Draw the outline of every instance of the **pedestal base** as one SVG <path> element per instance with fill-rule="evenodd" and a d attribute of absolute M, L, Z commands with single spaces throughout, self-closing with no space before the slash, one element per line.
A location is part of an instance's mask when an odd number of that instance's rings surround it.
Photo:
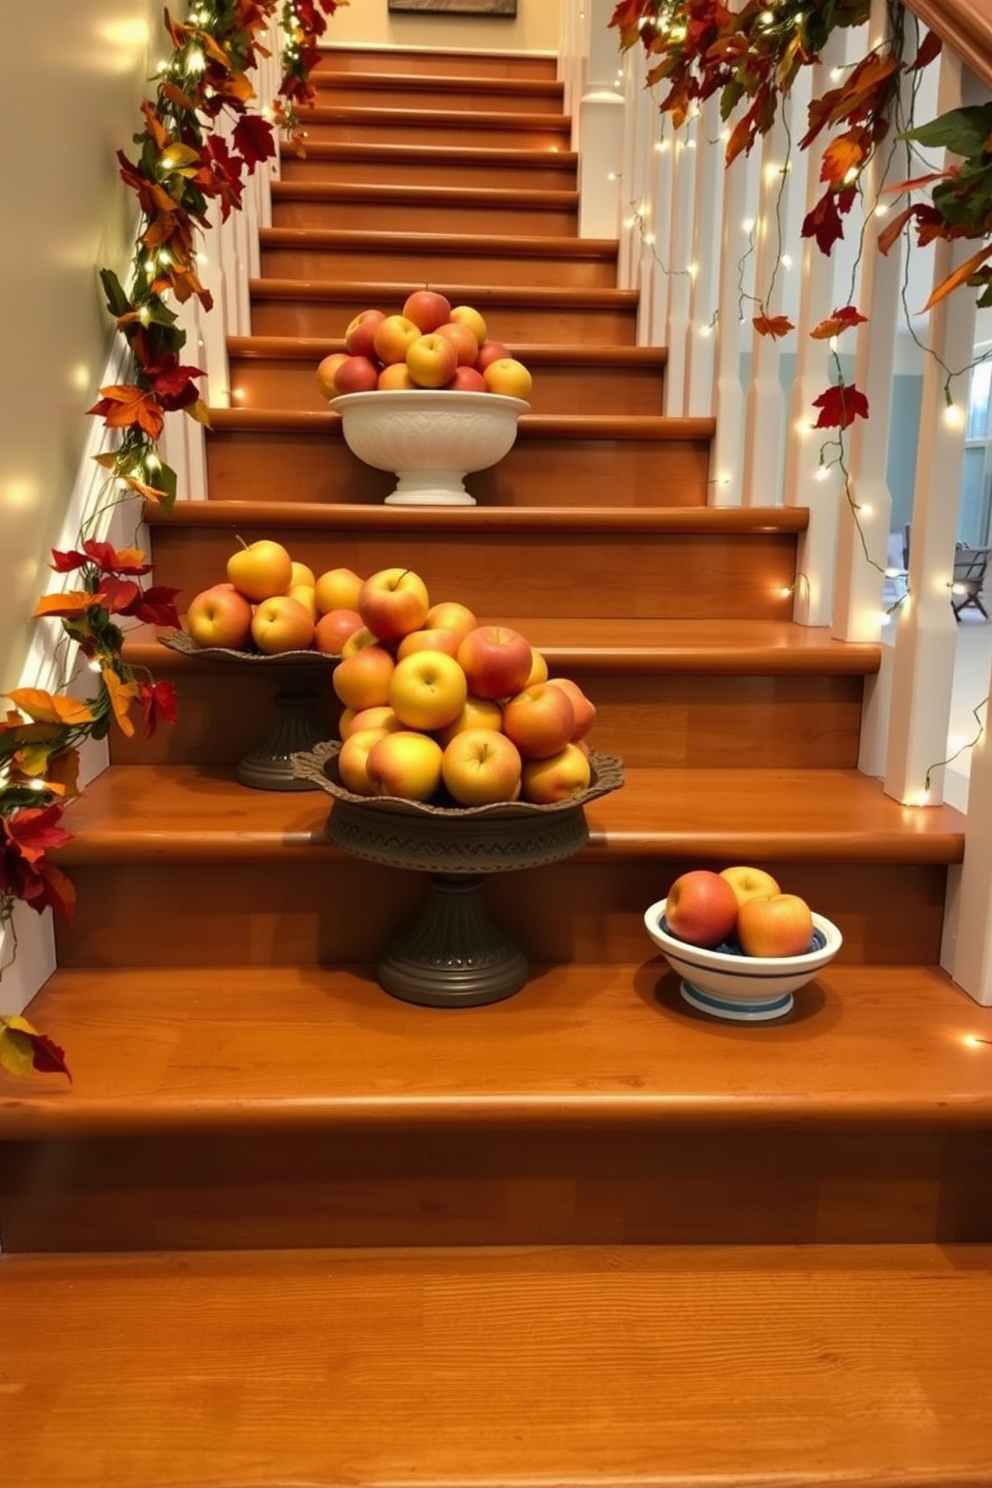
<path fill-rule="evenodd" d="M 475 499 L 466 489 L 460 472 L 437 470 L 397 471 L 398 483 L 393 492 L 385 498 L 385 504 L 439 506 L 462 505 L 475 505 Z"/>
<path fill-rule="evenodd" d="M 751 1003 L 735 1002 L 717 997 L 698 988 L 684 979 L 680 985 L 681 997 L 692 1007 L 711 1016 L 727 1021 L 747 1022 L 766 1021 L 782 1018 L 792 1011 L 794 1004 L 793 996 L 791 992 Z"/>
<path fill-rule="evenodd" d="M 479 1006 L 503 1000 L 520 990 L 528 978 L 528 962 L 513 940 L 490 919 L 481 898 L 483 875 L 429 874 L 429 900 L 420 918 L 395 937 L 387 946 L 378 965 L 378 980 L 383 989 L 400 1000 L 434 1007 Z"/>
<path fill-rule="evenodd" d="M 295 753 L 312 748 L 326 738 L 327 729 L 319 722 L 316 711 L 316 694 L 312 685 L 304 683 L 297 688 L 290 684 L 280 688 L 275 695 L 276 717 L 270 730 L 237 766 L 237 777 L 240 783 L 251 788 L 278 791 L 305 791 L 318 789 L 315 783 L 299 777 L 293 770 L 292 757 Z"/>

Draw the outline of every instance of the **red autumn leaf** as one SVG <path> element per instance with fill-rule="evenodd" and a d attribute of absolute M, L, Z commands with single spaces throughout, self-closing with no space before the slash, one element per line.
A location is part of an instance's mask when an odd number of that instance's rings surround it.
<path fill-rule="evenodd" d="M 104 606 L 110 613 L 123 615 L 131 613 L 130 607 L 141 593 L 138 583 L 131 579 L 121 579 L 112 574 L 104 576 L 100 583 L 104 596 Z"/>
<path fill-rule="evenodd" d="M 818 324 L 810 333 L 811 338 L 821 340 L 829 339 L 840 334 L 844 330 L 866 322 L 868 318 L 861 314 L 854 306 L 849 305 L 833 311 L 831 316 Z"/>
<path fill-rule="evenodd" d="M 930 64 L 940 53 L 942 49 L 942 39 L 935 31 L 928 31 L 918 49 L 916 57 L 910 69 L 912 71 L 918 71 Z"/>
<path fill-rule="evenodd" d="M 794 328 L 793 324 L 786 316 L 782 315 L 771 317 L 764 315 L 753 316 L 753 325 L 758 334 L 775 338 L 785 337 Z"/>
<path fill-rule="evenodd" d="M 63 1073 L 71 1082 L 72 1078 L 67 1065 L 64 1049 L 45 1034 L 34 1033 L 25 1035 L 31 1043 L 33 1068 L 42 1073 Z"/>
<path fill-rule="evenodd" d="M 830 112 L 830 122 L 837 123 L 845 119 L 860 120 L 870 113 L 879 113 L 891 80 L 901 67 L 898 59 L 894 55 L 883 56 L 877 52 L 873 52 L 863 59 L 851 72 L 838 91 L 839 95 Z"/>
<path fill-rule="evenodd" d="M 63 809 L 60 804 L 55 803 L 43 808 L 26 807 L 0 818 L 0 833 L 5 844 L 12 846 L 30 863 L 38 863 L 46 851 L 61 847 L 68 841 L 71 834 L 58 825 Z"/>
<path fill-rule="evenodd" d="M 834 243 L 843 238 L 844 234 L 841 216 L 849 212 L 857 194 L 855 188 L 851 187 L 846 190 L 838 192 L 828 189 L 803 220 L 801 236 L 805 238 L 814 237 L 822 254 L 829 256 Z"/>
<path fill-rule="evenodd" d="M 829 144 L 823 154 L 820 171 L 820 179 L 835 188 L 841 187 L 848 182 L 849 172 L 859 170 L 866 160 L 870 143 L 863 130 L 851 130 L 840 136 Z"/>
<path fill-rule="evenodd" d="M 821 97 L 810 101 L 808 108 L 808 128 L 806 133 L 799 142 L 799 148 L 805 151 L 830 120 L 832 110 L 840 94 L 840 88 L 830 90 Z"/>
<path fill-rule="evenodd" d="M 814 428 L 847 428 L 859 417 L 865 419 L 869 418 L 869 407 L 867 398 L 855 385 L 837 384 L 832 386 L 817 398 L 813 400 L 813 406 L 821 410 Z"/>
<path fill-rule="evenodd" d="M 23 1017 L 15 1015 L 0 1016 L 0 1067 L 18 1076 L 26 1076 L 32 1068 L 43 1073 L 63 1073 L 72 1081 L 66 1064 L 64 1051 L 46 1035 L 40 1033 Z"/>
<path fill-rule="evenodd" d="M 146 561 L 145 552 L 134 548 L 116 549 L 112 544 L 89 538 L 83 545 L 87 557 L 98 564 L 102 573 L 125 574 L 140 576 L 151 571 L 152 565 Z"/>
<path fill-rule="evenodd" d="M 132 603 L 121 613 L 149 624 L 167 628 L 181 629 L 180 618 L 173 602 L 180 589 L 167 586 L 152 586 L 138 594 Z"/>
<path fill-rule="evenodd" d="M 245 161 L 250 172 L 259 163 L 275 156 L 277 152 L 272 125 L 269 121 L 256 114 L 246 114 L 240 118 L 234 128 L 233 135 L 234 145 Z"/>
<path fill-rule="evenodd" d="M 141 370 L 150 383 L 156 399 L 161 406 L 168 411 L 177 411 L 196 401 L 199 395 L 192 378 L 206 375 L 202 369 L 179 364 L 175 356 L 170 354 L 162 357 L 159 362 L 147 365 Z"/>
<path fill-rule="evenodd" d="M 144 717 L 146 737 L 153 737 L 159 721 L 175 725 L 177 719 L 177 701 L 175 685 L 171 682 L 165 681 L 154 682 L 142 681 L 140 691 L 140 700 Z"/>

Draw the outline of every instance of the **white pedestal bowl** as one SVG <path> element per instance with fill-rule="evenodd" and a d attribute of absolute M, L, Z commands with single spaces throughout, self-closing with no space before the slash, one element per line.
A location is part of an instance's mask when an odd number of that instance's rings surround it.
<path fill-rule="evenodd" d="M 357 458 L 378 469 L 397 473 L 397 488 L 385 500 L 388 505 L 475 505 L 475 500 L 464 486 L 464 475 L 490 467 L 502 459 L 515 443 L 518 417 L 531 407 L 525 400 L 483 392 L 416 389 L 412 390 L 379 390 L 341 395 L 331 400 L 329 407 L 341 414 L 344 439 Z"/>

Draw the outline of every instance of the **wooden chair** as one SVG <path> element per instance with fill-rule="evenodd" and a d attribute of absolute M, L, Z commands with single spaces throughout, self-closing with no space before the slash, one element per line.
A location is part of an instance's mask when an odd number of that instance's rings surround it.
<path fill-rule="evenodd" d="M 973 547 L 958 542 L 955 548 L 951 601 L 956 620 L 960 620 L 961 611 L 971 607 L 977 608 L 985 619 L 990 619 L 983 600 L 983 591 L 992 547 Z M 910 547 L 910 524 L 906 523 L 903 530 L 903 568 L 908 571 Z"/>

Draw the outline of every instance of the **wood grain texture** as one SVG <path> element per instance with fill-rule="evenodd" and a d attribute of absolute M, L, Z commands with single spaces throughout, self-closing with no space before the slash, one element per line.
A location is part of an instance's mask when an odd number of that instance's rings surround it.
<path fill-rule="evenodd" d="M 578 154 L 570 150 L 540 152 L 510 148 L 475 149 L 455 144 L 421 146 L 406 144 L 378 145 L 350 142 L 307 142 L 305 156 L 300 157 L 284 146 L 279 157 L 280 180 L 287 182 L 328 179 L 391 183 L 412 180 L 422 185 L 477 186 L 480 176 L 500 186 L 576 190 Z"/>
<path fill-rule="evenodd" d="M 56 1029 L 70 1056 L 74 1082 L 3 1077 L 0 1128 L 5 1140 L 61 1135 L 270 1130 L 424 1127 L 634 1127 L 656 1131 L 733 1124 L 924 1125 L 992 1129 L 992 1018 L 935 969 L 901 966 L 871 968 L 831 966 L 797 994 L 795 1015 L 771 1026 L 725 1026 L 694 1013 L 678 997 L 678 982 L 660 957 L 625 966 L 537 966 L 519 995 L 485 1009 L 427 1009 L 396 1001 L 379 989 L 372 968 L 216 967 L 57 972 L 31 1005 L 35 1026 Z"/>
<path fill-rule="evenodd" d="M 492 187 L 469 189 L 456 187 L 408 186 L 342 182 L 299 186 L 287 183 L 273 189 L 272 224 L 275 229 L 325 229 L 347 224 L 349 229 L 361 231 L 390 230 L 398 220 L 430 219 L 432 231 L 536 235 L 565 240 L 577 233 L 578 194 L 559 191 L 513 190 Z"/>
<path fill-rule="evenodd" d="M 942 38 L 987 87 L 992 87 L 992 3 L 988 0 L 907 0 L 907 7 Z"/>
<path fill-rule="evenodd" d="M 671 1488 L 775 1483 L 812 1488 L 986 1488 L 992 1469 L 986 1386 L 992 1364 L 992 1254 L 987 1247 L 844 1247 L 812 1248 L 622 1248 L 269 1252 L 73 1258 L 5 1258 L 0 1264 L 0 1368 L 16 1405 L 18 1430 L 5 1440 L 4 1488 L 129 1488 L 308 1483 L 650 1484 Z"/>
<path fill-rule="evenodd" d="M 317 104 L 325 107 L 412 108 L 423 110 L 452 110 L 460 114 L 471 113 L 476 109 L 556 115 L 563 114 L 563 85 L 556 80 L 450 74 L 428 77 L 415 73 L 364 71 L 354 68 L 338 73 L 318 71 L 314 77 Z"/>
<path fill-rule="evenodd" d="M 533 81 L 554 82 L 556 78 L 557 60 L 553 55 L 504 51 L 487 52 L 476 49 L 445 48 L 441 50 L 396 46 L 382 47 L 351 43 L 322 49 L 312 75 L 318 85 L 326 75 L 334 76 L 351 71 L 365 72 L 374 69 L 378 73 L 407 75 L 417 73 L 430 77 L 471 75 L 476 78 L 496 77 Z"/>
<path fill-rule="evenodd" d="M 398 277 L 411 285 L 426 278 L 433 284 L 446 279 L 467 283 L 491 283 L 506 288 L 513 286 L 611 290 L 617 295 L 617 244 L 614 240 L 541 238 L 536 236 L 491 238 L 486 235 L 450 234 L 395 234 L 323 229 L 319 233 L 297 229 L 263 229 L 260 235 L 261 278 L 250 281 L 250 294 L 263 293 L 266 279 L 320 282 L 337 278 L 353 281 L 364 275 L 374 281 Z M 253 318 L 253 329 L 263 332 L 270 329 Z M 317 334 L 319 330 L 300 329 L 302 334 Z M 329 328 L 331 334 L 340 334 L 340 329 Z"/>
<path fill-rule="evenodd" d="M 307 111 L 306 126 L 308 140 L 358 141 L 372 143 L 391 143 L 399 134 L 406 143 L 439 144 L 450 143 L 452 121 L 432 109 L 316 105 Z M 504 145 L 546 151 L 571 148 L 571 119 L 558 113 L 531 111 L 513 113 L 498 109 L 473 110 L 460 113 L 456 124 L 460 141 L 474 141 L 482 148 Z"/>

